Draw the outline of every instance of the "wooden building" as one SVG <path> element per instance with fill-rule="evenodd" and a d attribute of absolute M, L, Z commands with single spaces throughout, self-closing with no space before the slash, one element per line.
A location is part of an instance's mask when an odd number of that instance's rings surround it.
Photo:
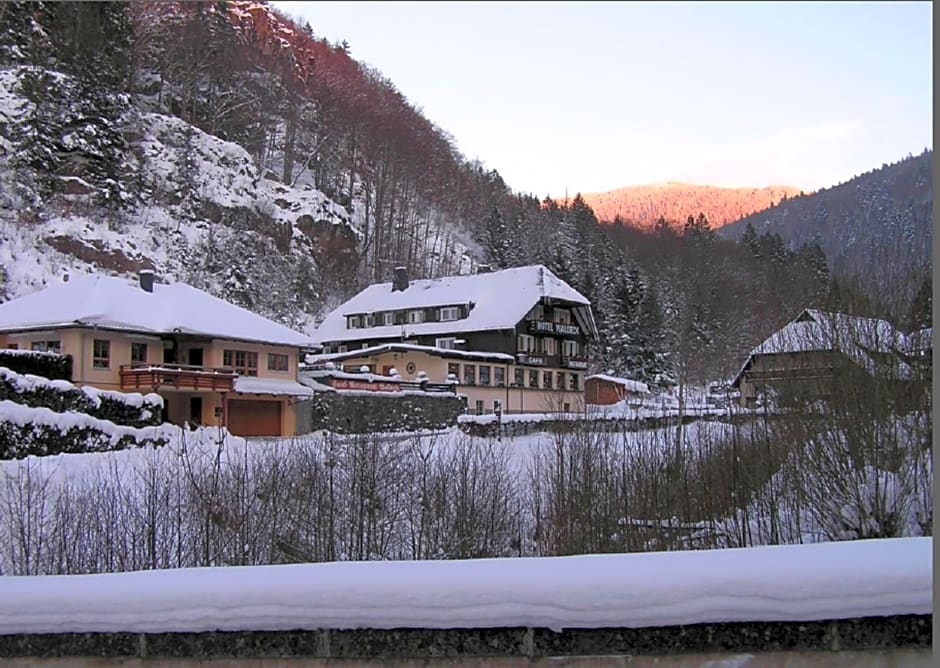
<path fill-rule="evenodd" d="M 904 335 L 884 320 L 806 309 L 793 320 L 753 349 L 733 381 L 740 394 L 741 406 L 753 407 L 762 396 L 772 395 L 779 401 L 786 403 L 831 399 L 848 388 L 869 384 L 874 380 L 892 387 L 912 381 L 912 368 L 905 359 L 906 340 Z"/>
<path fill-rule="evenodd" d="M 585 381 L 585 395 L 586 403 L 590 405 L 611 405 L 634 398 L 642 398 L 650 396 L 650 390 L 646 384 L 635 380 L 610 376 L 605 374 L 596 374 L 587 377 Z"/>

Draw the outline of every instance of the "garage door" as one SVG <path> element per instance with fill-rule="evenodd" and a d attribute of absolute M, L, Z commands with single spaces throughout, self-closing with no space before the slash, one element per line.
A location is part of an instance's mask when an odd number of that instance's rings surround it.
<path fill-rule="evenodd" d="M 228 405 L 228 429 L 232 434 L 240 436 L 279 436 L 281 425 L 281 405 L 280 401 L 229 400 Z"/>

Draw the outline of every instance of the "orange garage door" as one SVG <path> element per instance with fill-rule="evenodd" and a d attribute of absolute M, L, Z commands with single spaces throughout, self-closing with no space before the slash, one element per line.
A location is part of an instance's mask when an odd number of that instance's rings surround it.
<path fill-rule="evenodd" d="M 230 400 L 228 404 L 228 428 L 231 434 L 241 436 L 279 436 L 281 425 L 281 403 L 277 401 Z"/>

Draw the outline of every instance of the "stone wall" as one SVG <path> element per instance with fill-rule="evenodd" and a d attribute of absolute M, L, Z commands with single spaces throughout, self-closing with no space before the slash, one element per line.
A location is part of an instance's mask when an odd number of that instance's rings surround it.
<path fill-rule="evenodd" d="M 428 429 L 435 430 L 450 428 L 457 424 L 457 417 L 466 411 L 465 399 L 459 395 L 439 393 L 403 392 L 388 393 L 370 392 L 325 392 L 319 392 L 309 401 L 298 405 L 298 409 L 308 411 L 309 421 L 303 416 L 308 432 L 321 429 L 342 433 L 402 432 Z"/>
<path fill-rule="evenodd" d="M 126 658 L 186 659 L 177 665 L 202 665 L 202 660 L 230 658 L 232 665 L 284 665 L 280 662 L 293 657 L 349 662 L 372 660 L 387 665 L 464 665 L 467 659 L 487 658 L 483 665 L 547 665 L 563 657 L 620 657 L 620 662 L 603 665 L 635 665 L 635 657 L 659 657 L 656 665 L 703 665 L 703 654 L 735 659 L 734 666 L 748 665 L 741 655 L 807 656 L 814 652 L 820 661 L 800 665 L 931 665 L 932 615 L 901 615 L 824 621 L 718 623 L 646 628 L 569 629 L 558 631 L 542 628 L 416 629 L 374 629 L 262 632 L 153 633 L 80 633 L 20 635 L 0 635 L 0 658 L 6 666 L 17 657 L 34 662 L 20 665 L 51 665 L 54 658 L 94 657 L 94 664 L 72 661 L 68 665 L 102 665 L 107 657 L 124 666 Z M 757 661 L 753 665 L 776 665 Z M 695 657 L 699 663 L 684 662 Z"/>

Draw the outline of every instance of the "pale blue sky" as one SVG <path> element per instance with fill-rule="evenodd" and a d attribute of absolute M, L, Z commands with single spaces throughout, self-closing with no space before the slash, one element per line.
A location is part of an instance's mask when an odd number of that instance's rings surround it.
<path fill-rule="evenodd" d="M 432 122 L 453 136 L 460 152 L 498 170 L 512 189 L 537 195 L 603 191 L 626 185 L 677 180 L 724 186 L 792 185 L 809 190 L 830 186 L 932 146 L 932 9 L 929 2 L 799 3 L 438 2 L 272 2 L 281 12 L 308 20 L 316 36 L 350 43 L 352 57 L 376 67 Z"/>

